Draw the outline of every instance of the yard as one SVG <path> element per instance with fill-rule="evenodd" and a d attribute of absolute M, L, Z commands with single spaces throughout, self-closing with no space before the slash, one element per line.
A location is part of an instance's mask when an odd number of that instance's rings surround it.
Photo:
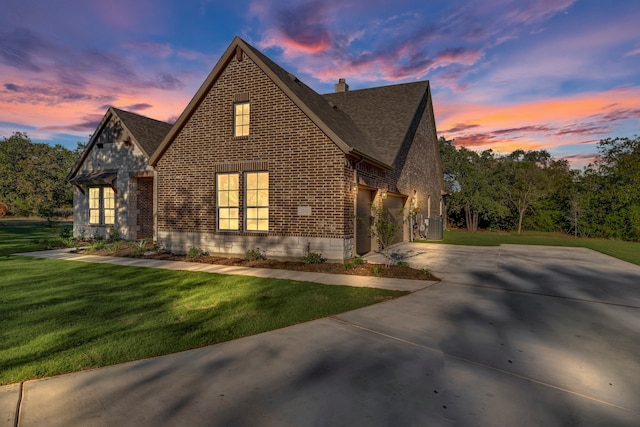
<path fill-rule="evenodd" d="M 259 333 L 351 310 L 400 296 L 406 293 L 378 289 L 329 286 L 305 282 L 103 265 L 8 256 L 12 253 L 44 249 L 43 240 L 55 238 L 55 231 L 44 226 L 16 226 L 0 225 L 0 385 L 97 367 L 185 350 Z"/>

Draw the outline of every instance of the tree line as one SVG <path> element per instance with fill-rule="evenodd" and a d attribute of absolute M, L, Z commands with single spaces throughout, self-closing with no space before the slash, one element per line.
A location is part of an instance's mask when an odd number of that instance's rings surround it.
<path fill-rule="evenodd" d="M 42 143 L 33 143 L 25 133 L 15 132 L 11 137 L 0 139 L 0 215 L 35 216 L 50 219 L 56 216 L 67 216 L 72 212 L 73 198 L 72 187 L 65 179 L 82 150 L 82 145 L 78 143 L 78 148 L 72 151 L 60 145 L 53 146 Z"/>
<path fill-rule="evenodd" d="M 443 138 L 439 140 L 447 197 L 447 214 L 450 225 L 465 228 L 469 231 L 484 229 L 516 230 L 519 235 L 523 229 L 539 231 L 562 232 L 584 237 L 614 238 L 640 242 L 640 138 L 617 137 L 599 141 L 597 158 L 582 171 L 571 169 L 567 160 L 554 158 L 545 150 L 524 151 L 519 149 L 507 155 L 499 155 L 490 150 L 478 152 L 462 147 L 456 148 L 451 141 Z"/>

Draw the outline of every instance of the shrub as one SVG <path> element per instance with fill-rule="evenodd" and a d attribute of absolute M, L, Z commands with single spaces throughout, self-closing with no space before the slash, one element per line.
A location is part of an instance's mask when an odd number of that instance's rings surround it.
<path fill-rule="evenodd" d="M 403 261 L 399 261 L 395 264 L 399 267 L 409 267 L 409 264 L 407 262 Z"/>
<path fill-rule="evenodd" d="M 63 239 L 71 239 L 73 236 L 73 226 L 69 225 L 63 225 L 58 227 L 58 235 Z"/>
<path fill-rule="evenodd" d="M 204 251 L 200 248 L 196 247 L 191 247 L 185 256 L 189 259 L 193 259 L 198 258 L 204 255 Z"/>
<path fill-rule="evenodd" d="M 380 266 L 375 265 L 377 266 L 372 266 L 371 269 L 372 274 L 376 276 L 379 274 L 380 274 Z"/>
<path fill-rule="evenodd" d="M 92 240 L 95 241 L 100 241 L 104 240 L 104 236 L 102 235 L 98 229 L 96 229 L 93 234 L 92 236 Z"/>
<path fill-rule="evenodd" d="M 353 264 L 356 265 L 362 265 L 367 263 L 367 260 L 366 260 L 361 257 L 356 257 L 355 259 L 354 257 Z"/>
<path fill-rule="evenodd" d="M 322 257 L 320 253 L 310 252 L 303 257 L 303 262 L 307 264 L 316 264 L 321 263 L 325 261 Z"/>
<path fill-rule="evenodd" d="M 113 241 L 117 241 L 122 239 L 121 233 L 115 228 L 110 228 L 108 232 L 108 240 Z"/>
<path fill-rule="evenodd" d="M 92 252 L 93 252 L 104 249 L 106 245 L 106 242 L 102 239 L 96 239 L 89 247 L 89 251 Z"/>
<path fill-rule="evenodd" d="M 259 248 L 255 249 L 251 249 L 246 251 L 244 259 L 248 261 L 253 261 L 266 259 L 266 256 L 261 252 Z"/>
<path fill-rule="evenodd" d="M 421 274 L 427 276 L 425 275 L 430 275 L 431 273 L 431 271 L 430 270 L 426 268 L 422 268 L 420 271 Z"/>

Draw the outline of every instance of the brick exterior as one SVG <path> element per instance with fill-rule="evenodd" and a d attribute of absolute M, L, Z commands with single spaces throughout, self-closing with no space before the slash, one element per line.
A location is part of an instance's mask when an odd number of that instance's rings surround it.
<path fill-rule="evenodd" d="M 242 254 L 247 250 L 259 248 L 269 256 L 300 257 L 308 250 L 321 253 L 325 258 L 341 260 L 355 256 L 355 243 L 357 191 L 372 191 L 379 206 L 407 208 L 417 199 L 418 213 L 425 218 L 438 216 L 443 186 L 432 106 L 428 86 L 390 171 L 344 152 L 278 85 L 249 55 L 225 56 L 227 62 L 216 66 L 216 73 L 210 87 L 199 93 L 172 132 L 176 132 L 155 155 L 156 179 L 156 240 L 170 251 L 185 252 L 195 246 L 213 253 Z M 244 231 L 244 172 L 269 171 L 269 231 L 261 233 Z M 240 176 L 240 231 L 217 231 L 216 189 L 216 173 L 238 172 Z M 234 138 L 234 102 L 250 101 L 250 135 Z M 409 240 L 409 226 L 405 225 L 399 240 Z M 390 194 L 386 203 L 381 197 L 382 190 Z"/>
<path fill-rule="evenodd" d="M 153 186 L 154 188 L 153 178 L 149 177 L 136 178 L 137 186 L 137 234 L 136 238 L 138 239 L 153 238 L 154 231 L 153 226 L 154 222 L 153 211 Z"/>
<path fill-rule="evenodd" d="M 240 201 L 244 201 L 242 173 L 250 171 L 269 171 L 269 236 L 272 243 L 287 238 L 327 239 L 338 241 L 353 239 L 353 197 L 348 188 L 353 179 L 353 171 L 343 152 L 302 112 L 250 58 L 244 56 L 243 60 L 231 59 L 226 68 L 157 164 L 158 190 L 158 236 L 164 236 L 163 245 L 176 247 L 176 242 L 189 236 L 188 241 L 201 241 L 199 235 L 208 235 L 207 239 L 222 241 L 237 236 L 253 236 L 258 240 L 264 237 L 261 233 L 233 232 L 217 232 L 216 227 L 216 172 L 241 172 Z M 235 95 L 247 93 L 251 104 L 251 121 L 250 136 L 241 138 L 233 138 L 233 108 Z M 311 210 L 311 215 L 298 215 L 300 206 Z M 218 252 L 215 243 L 208 243 L 212 250 Z"/>

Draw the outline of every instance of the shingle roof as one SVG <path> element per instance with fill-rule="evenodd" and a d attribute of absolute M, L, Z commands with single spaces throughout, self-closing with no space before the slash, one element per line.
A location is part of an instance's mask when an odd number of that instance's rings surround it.
<path fill-rule="evenodd" d="M 172 126 L 171 124 L 112 107 L 112 109 L 132 135 L 137 141 L 141 149 L 148 159 L 157 148 L 170 130 Z"/>
<path fill-rule="evenodd" d="M 373 159 L 381 159 L 380 153 L 368 142 L 367 137 L 360 127 L 356 125 L 350 116 L 340 109 L 335 108 L 322 96 L 296 78 L 251 45 L 247 44 L 247 46 L 255 55 L 259 57 L 262 61 L 299 99 L 305 105 L 325 124 L 332 130 L 348 145 L 348 149 L 357 151 L 357 152 Z"/>
<path fill-rule="evenodd" d="M 201 102 L 238 49 L 246 53 L 315 124 L 344 152 L 361 156 L 374 164 L 391 169 L 396 156 L 404 141 L 415 114 L 428 89 L 428 81 L 368 89 L 338 94 L 320 95 L 255 48 L 240 38 L 235 37 L 167 136 L 150 158 L 150 164 L 155 165 Z"/>
<path fill-rule="evenodd" d="M 171 129 L 172 125 L 168 123 L 160 121 L 112 107 L 110 107 L 101 121 L 84 150 L 76 162 L 66 179 L 73 180 L 92 148 L 101 132 L 114 115 L 119 118 L 123 126 L 127 129 L 134 139 L 136 144 L 141 150 L 148 161 L 150 157 L 158 147 Z"/>
<path fill-rule="evenodd" d="M 411 124 L 429 85 L 428 80 L 412 83 L 402 84 L 336 93 L 322 95 L 326 100 L 332 103 L 347 114 L 364 134 L 367 140 L 380 155 L 380 160 L 388 164 L 393 164 L 398 152 L 410 129 Z"/>

